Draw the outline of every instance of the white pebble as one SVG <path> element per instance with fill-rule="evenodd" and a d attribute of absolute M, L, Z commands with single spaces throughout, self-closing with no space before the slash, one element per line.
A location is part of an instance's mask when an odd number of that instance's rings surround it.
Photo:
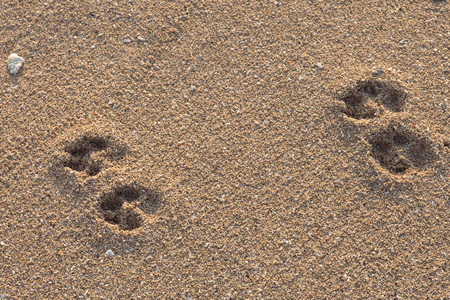
<path fill-rule="evenodd" d="M 108 250 L 107 252 L 106 250 L 106 255 L 110 256 L 111 257 L 115 255 L 113 251 L 112 250 Z"/>
<path fill-rule="evenodd" d="M 24 62 L 24 59 L 16 54 L 17 53 L 13 53 L 7 58 L 8 69 L 11 74 L 15 75 L 18 73 L 22 66 Z"/>

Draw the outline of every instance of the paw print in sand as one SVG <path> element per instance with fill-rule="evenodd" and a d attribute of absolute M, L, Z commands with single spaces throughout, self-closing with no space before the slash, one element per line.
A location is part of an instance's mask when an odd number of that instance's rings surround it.
<path fill-rule="evenodd" d="M 400 88 L 388 83 L 372 79 L 368 80 L 361 80 L 357 82 L 356 86 L 347 90 L 340 96 L 340 100 L 345 103 L 344 113 L 348 116 L 355 119 L 370 119 L 383 114 L 388 110 L 392 112 L 401 112 L 408 94 Z"/>
<path fill-rule="evenodd" d="M 63 166 L 78 172 L 85 172 L 87 176 L 96 176 L 101 170 L 101 160 L 92 158 L 94 153 L 102 153 L 105 159 L 116 160 L 122 158 L 126 152 L 126 148 L 116 142 L 110 137 L 106 137 L 91 135 L 83 135 L 74 141 L 67 144 L 64 149 L 65 152 L 65 156 L 62 160 Z"/>
<path fill-rule="evenodd" d="M 145 216 L 149 214 L 155 214 L 159 208 L 160 196 L 158 192 L 140 186 L 130 185 L 123 185 L 121 186 L 117 186 L 110 192 L 103 194 L 99 199 L 99 209 L 105 221 L 113 225 L 117 225 L 122 230 L 126 230 L 130 231 L 138 228 L 142 226 Z"/>
<path fill-rule="evenodd" d="M 403 128 L 395 126 L 391 124 L 388 128 L 379 132 L 369 139 L 369 142 L 372 146 L 371 153 L 375 160 L 384 168 L 394 174 L 401 174 L 406 172 L 409 168 L 424 169 L 426 166 L 434 161 L 436 157 L 430 142 L 425 138 L 419 136 Z"/>

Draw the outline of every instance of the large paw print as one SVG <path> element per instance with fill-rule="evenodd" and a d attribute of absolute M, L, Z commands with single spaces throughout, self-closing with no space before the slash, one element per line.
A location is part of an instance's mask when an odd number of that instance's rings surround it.
<path fill-rule="evenodd" d="M 401 88 L 397 88 L 390 84 L 372 79 L 358 81 L 356 86 L 349 89 L 341 95 L 340 99 L 346 104 L 344 111 L 349 117 L 356 119 L 369 119 L 384 114 L 386 109 L 393 112 L 401 112 L 402 108 L 404 105 L 407 95 Z"/>
<path fill-rule="evenodd" d="M 414 134 L 406 129 L 400 127 L 398 128 L 391 124 L 387 129 L 379 132 L 368 140 L 372 147 L 372 155 L 377 162 L 384 168 L 395 174 L 401 174 L 406 172 L 409 168 L 413 167 L 418 169 L 422 169 L 435 160 L 436 156 L 429 141 L 424 138 Z"/>
<path fill-rule="evenodd" d="M 116 186 L 113 191 L 103 194 L 99 199 L 99 208 L 105 221 L 111 224 L 116 225 L 121 229 L 130 231 L 141 227 L 143 223 L 143 215 L 148 214 L 154 214 L 157 212 L 159 204 L 160 196 L 158 192 L 140 186 L 128 185 Z"/>
<path fill-rule="evenodd" d="M 68 155 L 63 160 L 63 165 L 77 172 L 84 172 L 89 176 L 96 176 L 101 170 L 101 162 L 92 158 L 91 155 L 96 152 L 105 151 L 105 156 L 112 160 L 118 159 L 124 156 L 126 151 L 125 147 L 114 142 L 108 137 L 107 137 L 85 135 L 66 145 L 64 150 Z"/>

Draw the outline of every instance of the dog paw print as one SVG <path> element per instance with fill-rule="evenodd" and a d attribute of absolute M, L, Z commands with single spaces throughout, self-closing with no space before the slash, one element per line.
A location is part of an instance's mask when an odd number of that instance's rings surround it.
<path fill-rule="evenodd" d="M 104 151 L 105 157 L 111 160 L 119 159 L 125 155 L 126 149 L 124 146 L 113 142 L 110 137 L 84 135 L 76 140 L 66 145 L 64 150 L 68 155 L 63 160 L 63 166 L 78 172 L 84 172 L 89 176 L 96 176 L 101 170 L 101 161 L 93 159 L 92 156 L 95 153 Z"/>
<path fill-rule="evenodd" d="M 339 99 L 345 103 L 345 107 L 342 111 L 349 117 L 355 119 L 372 119 L 376 117 L 384 118 L 383 122 L 387 121 L 388 127 L 384 129 L 379 129 L 377 133 L 367 138 L 368 143 L 371 145 L 371 155 L 379 165 L 393 174 L 400 175 L 405 173 L 411 168 L 418 170 L 424 169 L 436 160 L 437 156 L 434 151 L 431 143 L 428 139 L 416 134 L 402 126 L 398 125 L 394 120 L 394 115 L 398 113 L 402 113 L 406 100 L 408 96 L 405 90 L 397 84 L 385 82 L 374 79 L 359 80 L 356 85 L 342 93 Z M 375 127 L 379 122 L 374 121 Z"/>
<path fill-rule="evenodd" d="M 394 174 L 402 174 L 412 167 L 418 169 L 422 169 L 435 160 L 436 156 L 429 141 L 425 138 L 419 136 L 401 127 L 398 128 L 392 125 L 385 130 L 379 132 L 369 139 L 372 148 L 371 153 L 374 159 L 384 168 Z"/>
<path fill-rule="evenodd" d="M 340 100 L 345 103 L 344 113 L 348 116 L 355 119 L 370 119 L 383 114 L 388 110 L 394 112 L 401 112 L 405 102 L 407 95 L 403 90 L 388 83 L 372 79 L 367 80 L 362 80 L 358 81 L 355 87 L 349 89 L 340 96 Z"/>
<path fill-rule="evenodd" d="M 110 192 L 103 194 L 99 199 L 99 209 L 105 221 L 113 225 L 117 225 L 120 229 L 130 231 L 141 227 L 143 223 L 143 215 L 154 214 L 158 211 L 160 196 L 158 192 L 140 186 L 128 185 L 124 185 L 122 186 L 117 186 Z"/>

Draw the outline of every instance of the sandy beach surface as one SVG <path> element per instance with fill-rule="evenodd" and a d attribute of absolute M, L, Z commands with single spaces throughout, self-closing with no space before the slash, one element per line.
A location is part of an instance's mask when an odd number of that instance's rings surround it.
<path fill-rule="evenodd" d="M 0 133 L 0 299 L 449 299 L 450 209 L 450 14 L 448 1 L 350 1 L 214 1 L 188 0 L 0 1 Z M 25 61 L 16 74 L 11 73 L 6 60 L 14 52 Z"/>

